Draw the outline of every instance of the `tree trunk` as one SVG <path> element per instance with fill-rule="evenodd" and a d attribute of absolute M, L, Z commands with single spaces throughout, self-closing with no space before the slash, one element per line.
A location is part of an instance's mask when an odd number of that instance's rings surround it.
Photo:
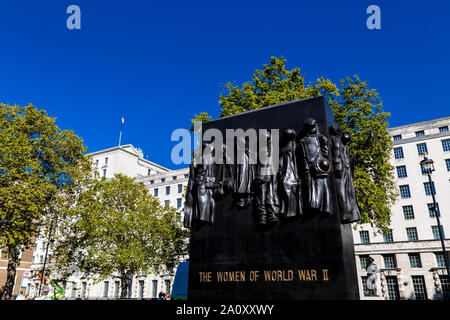
<path fill-rule="evenodd" d="M 125 282 L 126 278 L 126 273 L 127 272 L 123 271 L 121 273 L 121 290 L 120 299 L 124 299 L 126 298 L 125 296 L 126 280 Z"/>
<path fill-rule="evenodd" d="M 19 246 L 11 246 L 13 247 L 8 246 L 8 257 L 7 276 L 5 285 L 2 293 L 1 300 L 11 300 L 13 293 L 16 275 L 16 267 L 20 262 L 19 257 L 20 251 Z"/>

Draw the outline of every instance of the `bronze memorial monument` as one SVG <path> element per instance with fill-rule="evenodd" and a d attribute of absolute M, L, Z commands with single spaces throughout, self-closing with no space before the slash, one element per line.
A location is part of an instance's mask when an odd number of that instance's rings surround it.
<path fill-rule="evenodd" d="M 202 130 L 214 129 L 233 141 L 224 139 L 219 147 L 211 141 L 203 141 L 201 145 L 202 157 L 191 164 L 185 207 L 185 226 L 191 229 L 191 241 L 189 269 L 188 299 L 196 301 L 237 300 L 359 299 L 351 223 L 360 220 L 360 215 L 353 183 L 352 161 L 347 146 L 350 136 L 341 132 L 339 125 L 335 122 L 333 112 L 322 97 L 289 102 L 231 116 L 203 124 Z M 252 130 L 259 133 L 257 144 L 245 135 L 230 138 L 226 131 L 230 129 L 248 133 Z M 222 161 L 217 161 L 218 150 Z M 261 154 L 268 156 L 262 162 Z"/>

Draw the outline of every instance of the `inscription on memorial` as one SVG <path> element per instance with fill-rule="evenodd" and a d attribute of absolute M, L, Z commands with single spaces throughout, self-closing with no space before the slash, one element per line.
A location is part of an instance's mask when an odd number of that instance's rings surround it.
<path fill-rule="evenodd" d="M 203 283 L 205 282 L 209 283 L 214 282 L 254 282 L 258 281 L 275 282 L 304 281 L 329 281 L 328 269 L 323 269 L 319 270 L 313 269 L 290 269 L 286 270 L 253 270 L 247 271 L 243 270 L 235 271 L 198 272 L 198 280 Z"/>

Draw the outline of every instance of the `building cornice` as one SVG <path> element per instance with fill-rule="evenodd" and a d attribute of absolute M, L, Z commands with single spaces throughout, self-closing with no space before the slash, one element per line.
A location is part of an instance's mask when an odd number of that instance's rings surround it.
<path fill-rule="evenodd" d="M 421 136 L 403 139 L 401 140 L 397 140 L 393 141 L 393 146 L 396 146 L 414 142 L 417 142 L 429 140 L 437 138 L 448 137 L 450 137 L 450 131 L 446 131 L 448 132 L 443 132 Z"/>
<path fill-rule="evenodd" d="M 114 151 L 119 151 L 124 152 L 133 156 L 137 158 L 138 160 L 156 167 L 166 172 L 170 172 L 173 171 L 160 165 L 150 161 L 144 158 L 142 158 L 136 153 L 130 151 L 125 148 L 130 147 L 135 151 L 136 151 L 134 147 L 130 144 L 126 145 L 118 146 L 90 153 L 85 154 L 91 157 L 97 155 Z"/>
<path fill-rule="evenodd" d="M 407 241 L 385 242 L 376 243 L 368 244 L 355 244 L 354 246 L 356 255 L 375 254 L 403 253 L 416 252 L 435 252 L 442 251 L 440 240 L 422 240 L 418 241 Z M 445 245 L 450 248 L 450 239 L 445 239 Z"/>
<path fill-rule="evenodd" d="M 390 128 L 388 128 L 388 132 L 392 134 L 392 132 L 399 131 L 406 131 L 404 130 L 415 128 L 413 129 L 420 128 L 426 129 L 432 127 L 430 126 L 435 126 L 442 123 L 443 124 L 450 122 L 450 115 L 449 117 L 445 117 L 431 120 L 423 121 L 421 122 L 404 125 Z"/>

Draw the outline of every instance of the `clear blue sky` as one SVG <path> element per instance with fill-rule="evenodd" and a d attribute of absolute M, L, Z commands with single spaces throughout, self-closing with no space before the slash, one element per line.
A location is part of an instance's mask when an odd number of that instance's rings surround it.
<path fill-rule="evenodd" d="M 174 144 L 169 138 L 175 128 L 188 128 L 193 114 L 206 111 L 213 115 L 218 113 L 218 96 L 222 89 L 221 85 L 231 80 L 241 85 L 272 56 L 285 56 L 289 68 L 300 67 L 309 81 L 322 76 L 337 82 L 340 78 L 357 74 L 380 92 L 386 111 L 393 113 L 389 125 L 396 126 L 450 115 L 450 104 L 448 100 L 450 65 L 450 4 L 449 0 L 415 1 L 334 1 L 283 1 L 151 1 L 49 0 L 31 1 L 16 0 L 0 2 L 0 102 L 23 105 L 32 103 L 57 118 L 57 124 L 64 129 L 70 129 L 83 138 L 90 152 L 117 145 L 121 116 L 125 117 L 123 144 L 129 143 L 142 148 L 149 159 L 172 169 L 178 168 L 170 161 L 170 152 Z M 66 7 L 76 3 L 81 9 L 81 30 L 67 30 L 66 25 Z M 366 7 L 376 3 L 381 9 L 381 30 L 367 30 L 366 25 Z"/>

